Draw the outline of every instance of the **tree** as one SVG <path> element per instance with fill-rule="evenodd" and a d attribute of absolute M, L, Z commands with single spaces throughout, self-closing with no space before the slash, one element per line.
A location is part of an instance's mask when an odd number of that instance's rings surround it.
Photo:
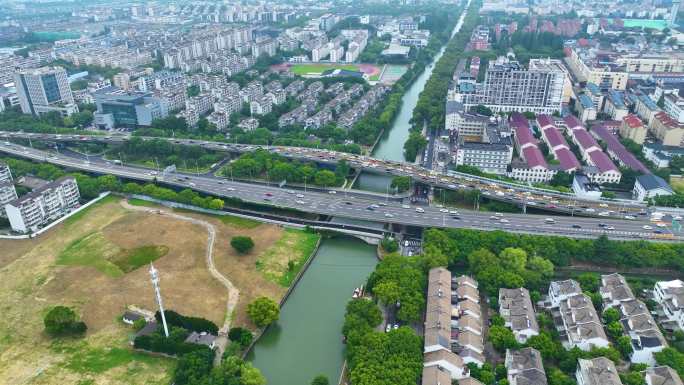
<path fill-rule="evenodd" d="M 253 336 L 251 332 L 247 329 L 239 327 L 234 327 L 229 330 L 228 336 L 231 341 L 235 342 L 240 344 L 243 348 L 248 346 L 252 342 Z"/>
<path fill-rule="evenodd" d="M 619 311 L 615 308 L 609 308 L 604 311 L 602 317 L 603 315 L 603 319 L 606 324 L 610 324 L 616 322 L 620 320 L 620 315 Z"/>
<path fill-rule="evenodd" d="M 401 292 L 398 285 L 395 281 L 385 281 L 377 284 L 373 289 L 373 293 L 384 303 L 388 305 L 396 303 L 399 299 L 401 295 Z"/>
<path fill-rule="evenodd" d="M 518 344 L 512 331 L 504 326 L 491 326 L 488 337 L 495 349 L 501 352 L 503 352 L 507 349 L 517 348 Z"/>
<path fill-rule="evenodd" d="M 316 185 L 328 187 L 331 186 L 335 186 L 337 178 L 336 179 L 335 173 L 329 170 L 319 170 L 315 175 L 314 180 Z"/>
<path fill-rule="evenodd" d="M 510 247 L 503 250 L 499 256 L 503 267 L 509 271 L 519 273 L 525 270 L 525 267 L 527 263 L 527 253 L 523 249 L 517 248 L 510 248 Z"/>
<path fill-rule="evenodd" d="M 248 253 L 254 246 L 254 243 L 251 237 L 245 236 L 236 236 L 231 239 L 230 245 L 239 253 L 242 254 Z"/>
<path fill-rule="evenodd" d="M 396 239 L 388 237 L 384 237 L 381 242 L 381 245 L 384 251 L 388 253 L 392 253 L 397 251 L 399 247 L 398 241 Z"/>
<path fill-rule="evenodd" d="M 419 152 L 423 150 L 427 145 L 427 139 L 419 132 L 414 132 L 410 133 L 408 138 L 404 145 L 404 149 L 406 160 L 411 162 L 415 161 L 416 158 Z"/>
<path fill-rule="evenodd" d="M 411 178 L 407 176 L 399 176 L 392 179 L 390 187 L 397 190 L 397 192 L 404 192 L 409 190 L 411 185 Z"/>
<path fill-rule="evenodd" d="M 254 324 L 259 327 L 265 327 L 278 320 L 280 310 L 278 304 L 268 297 L 259 297 L 248 305 L 247 313 Z"/>
<path fill-rule="evenodd" d="M 52 336 L 61 336 L 77 334 L 84 334 L 87 328 L 84 322 L 78 320 L 76 313 L 70 308 L 61 305 L 53 307 L 44 318 L 44 324 L 46 332 Z"/>
<path fill-rule="evenodd" d="M 489 108 L 483 105 L 478 105 L 474 107 L 473 108 L 474 112 L 478 114 L 487 116 L 491 116 L 493 115 L 493 111 Z"/>
<path fill-rule="evenodd" d="M 329 381 L 327 377 L 323 375 L 318 375 L 312 380 L 311 385 L 329 385 Z"/>
<path fill-rule="evenodd" d="M 622 335 L 617 338 L 615 344 L 617 350 L 622 354 L 623 358 L 628 359 L 633 350 L 631 339 L 628 335 Z"/>

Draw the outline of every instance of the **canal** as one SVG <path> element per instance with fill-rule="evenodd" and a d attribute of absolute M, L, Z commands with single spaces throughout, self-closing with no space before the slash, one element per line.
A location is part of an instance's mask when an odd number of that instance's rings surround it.
<path fill-rule="evenodd" d="M 419 96 L 432 73 L 435 64 L 442 56 L 446 48 L 445 44 L 424 71 L 412 84 L 402 98 L 402 104 L 391 128 L 385 132 L 371 155 L 376 158 L 397 161 L 405 161 L 403 149 L 404 144 L 408 138 L 411 126 L 410 121 L 415 107 L 418 101 Z M 362 173 L 353 188 L 364 190 L 387 193 L 392 178 L 384 175 L 366 173 Z M 452 32 L 452 37 L 459 31 L 463 23 L 464 17 L 470 4 L 469 0 Z"/>
<path fill-rule="evenodd" d="M 345 308 L 355 287 L 362 285 L 373 270 L 377 262 L 375 247 L 354 238 L 341 237 L 323 240 L 314 260 L 293 291 L 281 310 L 280 320 L 269 328 L 257 343 L 247 357 L 265 376 L 269 385 L 308 385 L 317 374 L 327 375 L 331 384 L 337 384 L 343 361 L 344 346 L 341 339 L 341 330 L 343 325 Z"/>

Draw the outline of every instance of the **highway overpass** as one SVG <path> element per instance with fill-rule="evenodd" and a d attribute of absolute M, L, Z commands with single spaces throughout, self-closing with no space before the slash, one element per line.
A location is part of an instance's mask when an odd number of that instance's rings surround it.
<path fill-rule="evenodd" d="M 452 228 L 464 228 L 484 230 L 501 230 L 518 233 L 546 235 L 559 235 L 577 238 L 594 238 L 604 234 L 613 239 L 632 240 L 638 239 L 660 241 L 682 241 L 681 233 L 673 233 L 669 225 L 661 222 L 659 227 L 641 216 L 634 220 L 583 217 L 557 216 L 550 218 L 546 216 L 523 214 L 507 214 L 500 216 L 492 213 L 424 206 L 411 206 L 386 197 L 383 199 L 376 194 L 366 194 L 358 192 L 351 194 L 344 190 L 332 190 L 328 192 L 295 190 L 289 188 L 231 181 L 225 178 L 174 173 L 161 175 L 154 170 L 135 166 L 119 165 L 99 159 L 92 161 L 65 155 L 46 152 L 15 144 L 0 142 L 0 152 L 70 168 L 98 174 L 109 174 L 128 179 L 146 182 L 155 181 L 178 188 L 190 188 L 204 193 L 226 198 L 237 198 L 246 202 L 293 209 L 304 212 L 384 223 L 400 228 L 404 226 Z"/>
<path fill-rule="evenodd" d="M 144 140 L 158 139 L 167 140 L 175 144 L 197 146 L 210 150 L 232 153 L 242 153 L 262 149 L 279 154 L 287 158 L 333 165 L 344 159 L 352 168 L 362 171 L 397 176 L 408 176 L 420 183 L 438 188 L 454 190 L 479 190 L 486 198 L 513 204 L 525 208 L 532 207 L 543 210 L 581 216 L 598 216 L 618 218 L 646 213 L 647 207 L 644 203 L 631 200 L 590 200 L 578 198 L 572 194 L 537 188 L 525 185 L 453 172 L 446 174 L 424 168 L 410 163 L 381 160 L 370 157 L 332 151 L 309 148 L 251 145 L 188 139 L 172 138 L 138 137 Z M 93 142 L 116 144 L 129 140 L 131 136 L 126 134 L 104 135 L 68 135 L 10 132 L 0 131 L 0 138 L 8 139 L 25 139 L 60 142 Z"/>

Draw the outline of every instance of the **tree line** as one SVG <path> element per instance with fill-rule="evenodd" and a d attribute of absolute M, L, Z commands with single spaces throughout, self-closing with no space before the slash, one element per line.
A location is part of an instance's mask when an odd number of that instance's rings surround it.
<path fill-rule="evenodd" d="M 436 131 L 444 126 L 445 112 L 445 101 L 449 84 L 460 58 L 470 37 L 472 31 L 479 21 L 478 11 L 482 2 L 478 0 L 471 4 L 460 31 L 449 41 L 443 55 L 435 65 L 432 73 L 419 97 L 411 119 L 412 127 L 412 132 L 404 146 L 406 159 L 413 162 L 417 154 L 424 148 L 427 143 L 420 133 L 425 122 L 429 131 Z"/>
<path fill-rule="evenodd" d="M 291 161 L 282 156 L 263 149 L 259 149 L 252 152 L 243 154 L 237 159 L 233 161 L 221 170 L 222 175 L 235 178 L 253 179 L 258 178 L 276 182 L 286 181 L 292 183 L 308 183 L 327 187 L 340 186 L 351 170 L 345 161 L 339 161 L 333 171 L 318 167 L 314 162 L 307 162 Z"/>

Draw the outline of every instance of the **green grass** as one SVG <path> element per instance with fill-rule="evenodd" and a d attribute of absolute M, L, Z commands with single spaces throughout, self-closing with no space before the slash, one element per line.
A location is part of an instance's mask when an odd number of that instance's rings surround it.
<path fill-rule="evenodd" d="M 99 232 L 94 232 L 74 241 L 65 248 L 58 256 L 57 261 L 57 265 L 73 266 L 91 266 L 103 273 L 114 278 L 122 276 L 165 255 L 168 251 L 168 247 L 159 245 L 148 245 L 130 249 L 123 249 L 109 241 Z"/>
<path fill-rule="evenodd" d="M 297 75 L 316 74 L 320 74 L 325 71 L 331 69 L 341 69 L 353 71 L 358 71 L 359 67 L 355 65 L 351 64 L 342 64 L 338 65 L 334 64 L 297 64 L 290 67 L 290 71 L 291 71 Z"/>
<path fill-rule="evenodd" d="M 162 208 L 163 206 L 157 203 L 141 199 L 135 198 L 130 198 L 129 200 L 128 198 L 128 203 L 133 206 L 151 207 L 156 208 Z"/>
<path fill-rule="evenodd" d="M 670 184 L 675 191 L 680 194 L 684 194 L 684 179 L 675 178 L 671 178 Z"/>
<path fill-rule="evenodd" d="M 117 347 L 109 348 L 96 347 L 91 345 L 84 341 L 63 341 L 56 344 L 51 347 L 57 352 L 62 353 L 67 355 L 67 359 L 63 361 L 62 366 L 67 369 L 83 376 L 100 374 L 121 366 L 127 366 L 127 372 L 133 372 L 138 371 L 143 366 L 161 369 L 160 365 L 166 366 L 166 361 L 173 362 L 170 359 L 155 357 L 126 348 Z"/>
<path fill-rule="evenodd" d="M 188 209 L 178 208 L 174 208 L 173 211 L 180 213 L 189 213 L 200 214 L 219 219 L 222 223 L 234 226 L 234 227 L 248 229 L 256 228 L 262 224 L 261 222 L 251 219 L 228 215 L 222 215 L 208 214 Z"/>
<path fill-rule="evenodd" d="M 370 77 L 369 78 L 370 81 L 379 81 L 380 77 L 380 74 L 375 74 L 377 75 L 374 75 Z"/>
<path fill-rule="evenodd" d="M 152 245 L 148 245 L 132 249 L 123 250 L 109 260 L 121 269 L 125 274 L 135 270 L 140 267 L 148 264 L 167 254 L 169 249 L 167 246 Z"/>
<path fill-rule="evenodd" d="M 257 269 L 263 273 L 266 278 L 285 287 L 289 287 L 296 276 L 311 255 L 321 235 L 300 230 L 292 229 L 289 228 L 284 231 L 283 236 L 261 255 L 257 263 Z M 289 256 L 288 260 L 294 261 L 294 264 L 290 270 L 286 263 L 282 263 L 282 256 Z"/>
<path fill-rule="evenodd" d="M 101 232 L 94 232 L 74 241 L 70 244 L 58 255 L 57 262 L 58 265 L 74 266 L 91 266 L 105 274 L 112 277 L 120 277 L 125 273 L 115 264 L 108 260 L 113 257 L 121 251 L 117 246 L 105 239 Z"/>
<path fill-rule="evenodd" d="M 76 223 L 86 215 L 93 209 L 100 206 L 104 205 L 108 203 L 117 202 L 120 198 L 110 194 L 106 197 L 102 199 L 94 204 L 76 213 L 68 218 L 63 222 L 65 226 L 70 226 Z"/>

